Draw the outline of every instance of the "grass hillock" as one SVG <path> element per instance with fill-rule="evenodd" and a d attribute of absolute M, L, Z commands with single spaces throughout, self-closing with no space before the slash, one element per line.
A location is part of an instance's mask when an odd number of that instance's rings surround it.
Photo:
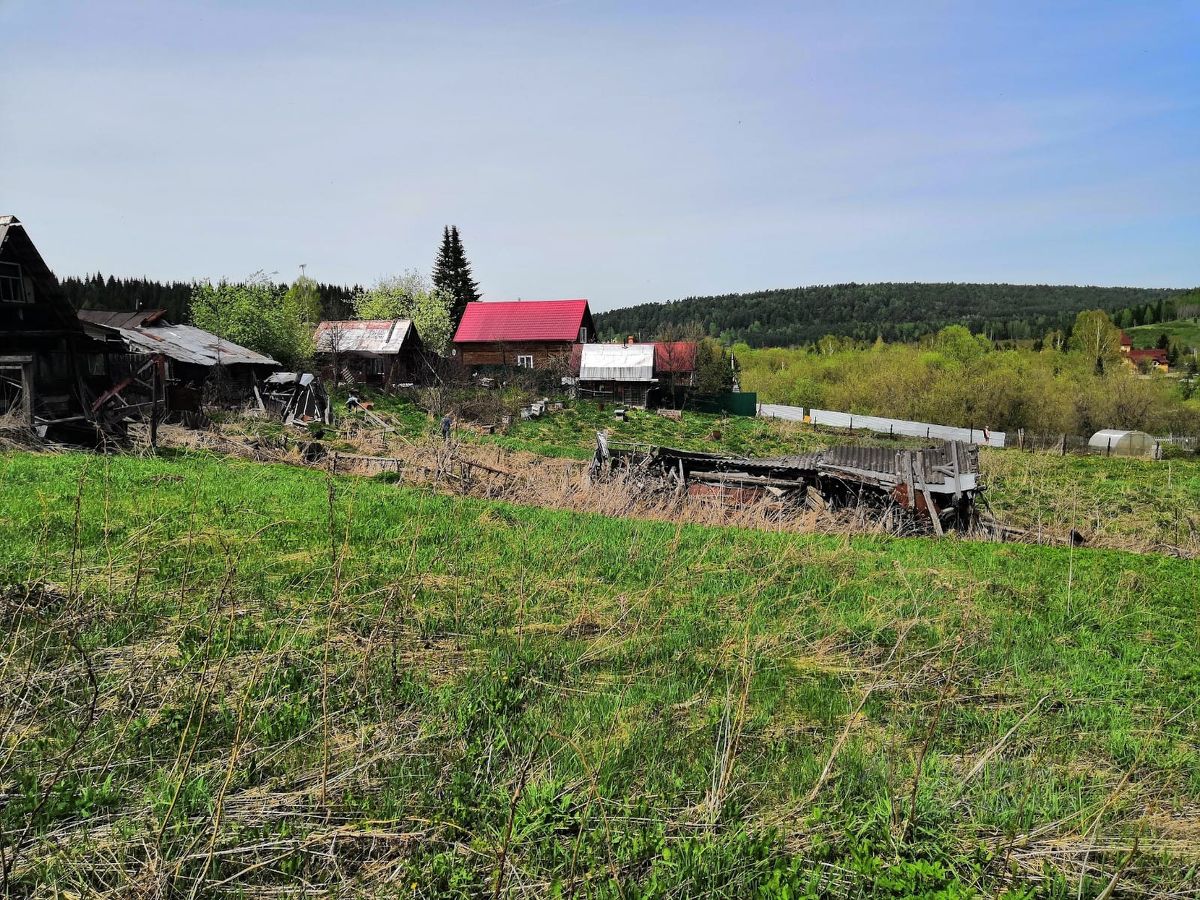
<path fill-rule="evenodd" d="M 1132 327 L 1125 329 L 1131 340 L 1134 348 L 1147 349 L 1156 347 L 1160 336 L 1165 333 L 1171 339 L 1185 348 L 1200 349 L 1200 319 L 1181 319 L 1156 324 Z"/>
<path fill-rule="evenodd" d="M 1194 891 L 1200 857 L 1196 618 L 1200 582 L 1195 561 L 1113 552 L 945 541 L 809 536 L 618 519 L 452 498 L 375 481 L 192 454 L 146 458 L 11 453 L 0 457 L 0 610 L 7 648 L 0 663 L 0 841 L 7 894 L 512 896 L 1096 896 L 1108 886 L 1161 897 Z"/>

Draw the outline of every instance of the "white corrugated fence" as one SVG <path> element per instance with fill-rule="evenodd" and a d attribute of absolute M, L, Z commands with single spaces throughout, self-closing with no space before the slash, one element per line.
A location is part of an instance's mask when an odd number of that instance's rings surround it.
<path fill-rule="evenodd" d="M 813 424 L 844 428 L 869 430 L 874 432 L 932 439 L 964 441 L 994 447 L 1005 447 L 1006 433 L 976 428 L 962 428 L 873 416 L 859 415 L 819 409 L 765 403 L 759 405 L 759 415 L 793 421 L 807 421 Z"/>

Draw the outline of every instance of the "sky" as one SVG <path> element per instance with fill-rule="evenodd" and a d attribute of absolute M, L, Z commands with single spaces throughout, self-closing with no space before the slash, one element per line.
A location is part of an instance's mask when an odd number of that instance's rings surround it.
<path fill-rule="evenodd" d="M 460 2 L 91 0 L 0 0 L 5 65 L 0 90 L 0 213 L 16 214 L 59 276 L 96 272 L 174 279 L 241 278 L 262 270 L 290 282 L 303 264 L 318 281 L 364 284 L 410 268 L 430 270 L 444 225 L 457 224 L 485 299 L 588 297 L 596 310 L 687 296 L 850 281 L 976 281 L 1189 287 L 1200 279 L 1200 2 L 813 2 Z"/>

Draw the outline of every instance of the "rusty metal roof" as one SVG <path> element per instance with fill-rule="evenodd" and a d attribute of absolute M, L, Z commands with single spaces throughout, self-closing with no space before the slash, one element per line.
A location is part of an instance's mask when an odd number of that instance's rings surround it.
<path fill-rule="evenodd" d="M 90 309 L 84 309 L 77 312 L 79 320 L 93 324 L 120 329 L 125 328 L 136 328 L 153 324 L 163 319 L 166 313 L 166 309 L 158 309 L 135 311 L 121 311 Z"/>
<path fill-rule="evenodd" d="M 216 365 L 250 365 L 279 366 L 278 361 L 193 326 L 171 324 L 158 320 L 157 324 L 122 326 L 94 320 L 85 314 L 99 311 L 81 311 L 80 320 L 118 334 L 130 352 L 161 354 L 175 361 L 208 367 Z M 147 315 L 143 312 L 129 315 Z"/>
<path fill-rule="evenodd" d="M 394 355 L 400 353 L 411 336 L 417 338 L 417 331 L 409 319 L 392 320 L 362 320 L 324 321 L 319 323 L 315 338 L 317 352 L 329 353 L 336 348 L 339 353 L 366 355 Z"/>

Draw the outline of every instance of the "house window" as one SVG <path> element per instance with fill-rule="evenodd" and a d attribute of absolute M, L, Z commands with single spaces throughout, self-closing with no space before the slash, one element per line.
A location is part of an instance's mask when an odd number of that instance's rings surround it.
<path fill-rule="evenodd" d="M 517 355 L 517 367 L 519 368 L 534 369 L 533 355 Z"/>
<path fill-rule="evenodd" d="M 581 327 L 579 331 L 579 343 L 588 343 L 588 329 L 585 327 Z"/>
<path fill-rule="evenodd" d="M 17 303 L 31 302 L 31 297 L 27 296 L 19 265 L 15 263 L 0 263 L 0 302 Z"/>

